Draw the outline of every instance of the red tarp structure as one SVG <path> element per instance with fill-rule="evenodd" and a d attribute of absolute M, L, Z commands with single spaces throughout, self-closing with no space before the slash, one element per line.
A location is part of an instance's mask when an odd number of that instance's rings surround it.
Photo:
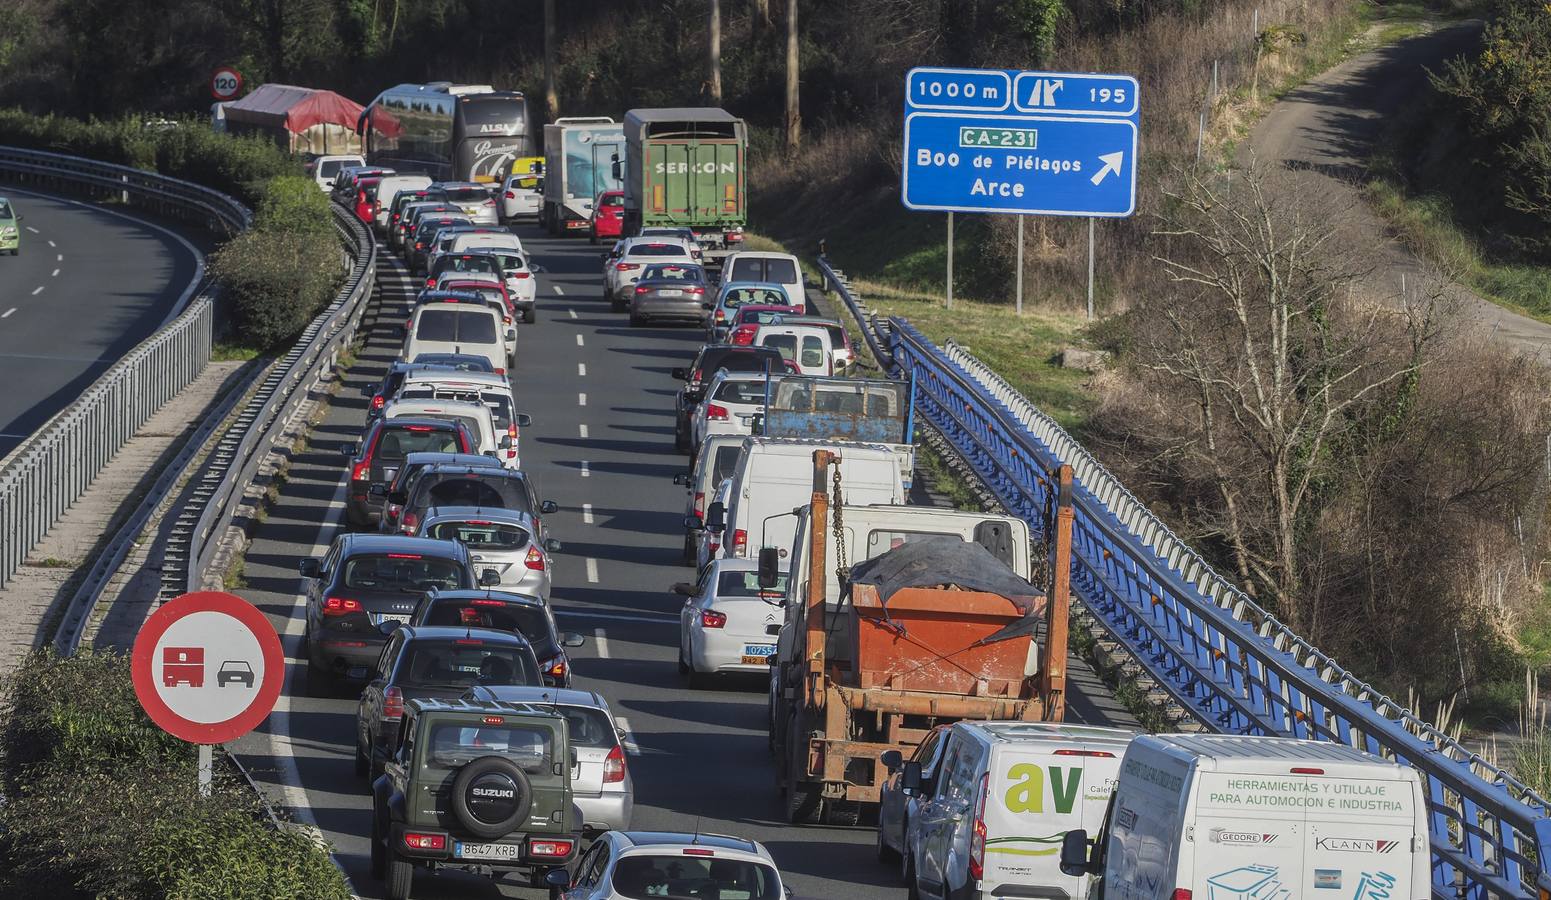
<path fill-rule="evenodd" d="M 353 134 L 363 109 L 362 105 L 331 91 L 271 83 L 262 85 L 241 99 L 224 105 L 228 131 L 267 133 L 292 152 L 343 152 L 352 148 L 359 150 L 359 139 Z"/>

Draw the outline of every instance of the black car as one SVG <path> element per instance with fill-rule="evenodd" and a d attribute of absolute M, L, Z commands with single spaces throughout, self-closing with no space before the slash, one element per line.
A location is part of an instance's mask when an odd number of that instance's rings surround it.
<path fill-rule="evenodd" d="M 336 678 L 364 679 L 378 658 L 388 636 L 379 628 L 383 622 L 407 622 L 424 595 L 431 590 L 470 589 L 477 583 L 468 549 L 458 542 L 404 537 L 345 533 L 339 536 L 323 559 L 302 559 L 299 564 L 300 574 L 309 579 L 306 608 L 305 637 L 310 677 L 321 686 Z"/>
<path fill-rule="evenodd" d="M 391 628 L 398 623 L 384 623 L 382 629 L 391 632 L 358 702 L 355 766 L 357 776 L 376 778 L 383 763 L 393 753 L 405 702 L 418 699 L 457 699 L 474 685 L 510 685 L 541 686 L 540 669 L 533 649 L 522 634 L 506 630 L 490 630 L 459 623 L 456 627 L 417 627 L 413 625 Z"/>
<path fill-rule="evenodd" d="M 582 635 L 571 633 L 559 634 L 550 606 L 539 598 L 522 594 L 487 589 L 464 591 L 432 591 L 420 602 L 411 619 L 411 625 L 485 628 L 520 634 L 531 645 L 538 660 L 544 684 L 553 687 L 569 687 L 571 674 L 568 655 L 565 648 L 581 646 L 586 640 Z"/>
<path fill-rule="evenodd" d="M 795 367 L 788 364 L 778 351 L 772 348 L 724 344 L 710 344 L 702 347 L 689 368 L 673 368 L 672 376 L 685 382 L 676 395 L 675 448 L 683 453 L 690 450 L 689 420 L 696 406 L 701 402 L 703 389 L 717 370 L 760 372 L 783 374 L 795 371 Z"/>
<path fill-rule="evenodd" d="M 451 360 L 431 360 L 413 362 L 395 361 L 388 368 L 380 382 L 362 387 L 362 394 L 369 398 L 368 411 L 368 421 L 378 416 L 388 401 L 394 398 L 408 375 L 413 372 L 427 370 L 457 371 L 469 368 L 468 363 L 458 364 Z M 493 371 L 485 357 L 466 357 L 459 356 L 458 360 L 468 360 L 482 363 L 486 367 L 480 371 Z M 420 359 L 427 360 L 430 355 L 423 355 Z M 475 299 L 471 294 L 467 299 Z"/>
<path fill-rule="evenodd" d="M 436 464 L 423 468 L 406 490 L 388 493 L 388 501 L 400 507 L 398 530 L 404 534 L 414 534 L 420 524 L 420 518 L 428 508 L 465 506 L 515 510 L 533 517 L 542 537 L 549 536 L 542 525 L 541 515 L 557 512 L 559 506 L 551 500 L 539 501 L 530 476 L 525 472 L 485 466 L 471 466 L 459 464 Z"/>
<path fill-rule="evenodd" d="M 703 268 L 698 265 L 674 264 L 649 264 L 635 285 L 628 302 L 631 326 L 640 325 L 654 319 L 669 319 L 704 324 L 711 305 L 706 302 L 707 279 Z"/>
<path fill-rule="evenodd" d="M 494 468 L 504 468 L 499 459 L 485 455 L 435 452 L 419 452 L 407 454 L 396 475 L 383 489 L 372 488 L 373 497 L 381 497 L 382 503 L 380 514 L 379 531 L 386 533 L 397 533 L 401 507 L 388 499 L 391 495 L 407 491 L 415 476 L 423 469 L 429 466 L 443 463 Z"/>
<path fill-rule="evenodd" d="M 341 453 L 347 458 L 350 469 L 350 483 L 347 495 L 346 520 L 349 527 L 357 529 L 376 528 L 380 518 L 380 509 L 374 497 L 374 488 L 378 496 L 394 478 L 406 457 L 415 452 L 474 453 L 477 445 L 473 437 L 464 425 L 450 420 L 426 418 L 398 417 L 390 419 L 377 418 L 369 422 L 361 442 L 341 445 Z"/>

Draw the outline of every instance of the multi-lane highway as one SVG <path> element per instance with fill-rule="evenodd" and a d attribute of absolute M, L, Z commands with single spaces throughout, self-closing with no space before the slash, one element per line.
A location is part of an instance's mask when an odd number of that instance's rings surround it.
<path fill-rule="evenodd" d="M 202 237 L 186 236 L 178 229 L 113 209 L 0 185 L 0 195 L 9 197 L 24 218 L 21 255 L 0 257 L 0 385 L 0 457 L 79 395 L 109 365 L 156 330 L 184 300 L 203 271 Z"/>
<path fill-rule="evenodd" d="M 703 333 L 691 328 L 632 328 L 601 299 L 599 249 L 581 241 L 545 238 L 532 227 L 515 229 L 542 267 L 538 324 L 521 327 L 513 392 L 535 423 L 523 431 L 523 460 L 545 498 L 557 500 L 562 511 L 545 519 L 565 551 L 556 555 L 554 605 L 563 628 L 588 635 L 588 644 L 573 654 L 575 685 L 603 692 L 628 734 L 637 805 L 632 827 L 737 834 L 765 842 L 798 895 L 805 898 L 903 898 L 896 872 L 873 861 L 872 830 L 789 826 L 782 820 L 766 744 L 764 683 L 730 682 L 712 691 L 689 691 L 676 673 L 678 599 L 667 588 L 693 575 L 679 564 L 684 491 L 671 482 L 687 461 L 673 450 L 673 366 L 688 364 Z M 260 527 L 247 556 L 241 594 L 267 611 L 284 637 L 290 662 L 286 693 L 265 726 L 233 747 L 300 820 L 318 825 L 361 897 L 381 897 L 383 888 L 367 872 L 370 799 L 366 782 L 353 774 L 355 696 L 309 697 L 299 650 L 302 635 L 297 559 L 322 553 L 340 525 L 346 472 L 336 445 L 357 439 L 365 413 L 359 387 L 374 381 L 398 352 L 400 315 L 383 315 L 305 451 L 297 455 L 277 506 Z M 416 874 L 416 898 L 543 896 L 534 891 L 463 876 Z M 407 296 L 411 279 L 391 261 L 381 267 L 382 304 L 393 308 Z M 1077 695 L 1071 705 L 1095 720 L 1093 698 Z"/>

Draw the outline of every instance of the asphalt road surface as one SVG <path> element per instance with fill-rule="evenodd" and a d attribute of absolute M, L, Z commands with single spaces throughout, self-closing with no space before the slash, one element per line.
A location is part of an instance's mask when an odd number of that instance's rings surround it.
<path fill-rule="evenodd" d="M 165 322 L 203 270 L 202 238 L 186 238 L 178 229 L 113 209 L 0 185 L 0 195 L 12 199 L 23 218 L 21 255 L 0 257 L 0 385 L 0 457 L 80 395 L 102 372 Z"/>
<path fill-rule="evenodd" d="M 671 482 L 687 461 L 672 449 L 674 366 L 687 364 L 703 339 L 699 328 L 632 328 L 601 299 L 600 250 L 581 239 L 550 239 L 531 226 L 516 227 L 525 244 L 542 267 L 537 324 L 521 327 L 514 387 L 518 409 L 534 416 L 521 438 L 524 467 L 534 475 L 542 498 L 557 500 L 561 509 L 545 521 L 565 548 L 555 556 L 553 601 L 562 629 L 586 634 L 588 643 L 573 652 L 574 685 L 602 692 L 629 735 L 626 749 L 637 795 L 632 828 L 720 832 L 765 842 L 792 888 L 804 899 L 897 900 L 906 896 L 896 870 L 873 861 L 873 830 L 791 826 L 782 821 L 766 743 L 764 682 L 728 682 L 708 691 L 690 691 L 675 670 L 680 600 L 667 588 L 693 575 L 681 565 L 683 490 Z M 246 558 L 244 596 L 271 615 L 291 656 L 285 696 L 264 726 L 232 747 L 300 821 L 317 824 L 361 897 L 381 897 L 383 886 L 368 875 L 369 785 L 353 773 L 355 697 L 307 697 L 305 663 L 297 657 L 302 633 L 297 559 L 323 553 L 342 515 L 344 466 L 336 445 L 357 439 L 365 413 L 359 387 L 373 381 L 398 352 L 400 315 L 384 315 L 306 450 L 297 455 L 278 504 L 261 526 Z M 542 891 L 451 873 L 432 876 L 416 872 L 415 898 L 543 897 Z M 408 276 L 386 264 L 380 268 L 381 303 L 396 307 L 408 293 Z M 1094 697 L 1072 696 L 1072 707 L 1094 713 Z"/>

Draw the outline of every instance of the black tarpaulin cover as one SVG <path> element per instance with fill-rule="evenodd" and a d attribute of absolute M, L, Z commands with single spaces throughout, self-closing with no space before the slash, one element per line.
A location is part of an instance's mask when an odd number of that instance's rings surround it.
<path fill-rule="evenodd" d="M 1042 594 L 1030 582 L 1016 574 L 1003 562 L 979 544 L 944 536 L 909 542 L 855 566 L 851 571 L 849 582 L 875 585 L 886 609 L 889 598 L 897 591 L 908 588 L 926 588 L 950 585 L 965 590 L 996 594 L 1011 600 L 1026 619 L 1034 610 L 1034 598 Z M 952 592 L 944 592 L 944 602 L 951 602 Z"/>

